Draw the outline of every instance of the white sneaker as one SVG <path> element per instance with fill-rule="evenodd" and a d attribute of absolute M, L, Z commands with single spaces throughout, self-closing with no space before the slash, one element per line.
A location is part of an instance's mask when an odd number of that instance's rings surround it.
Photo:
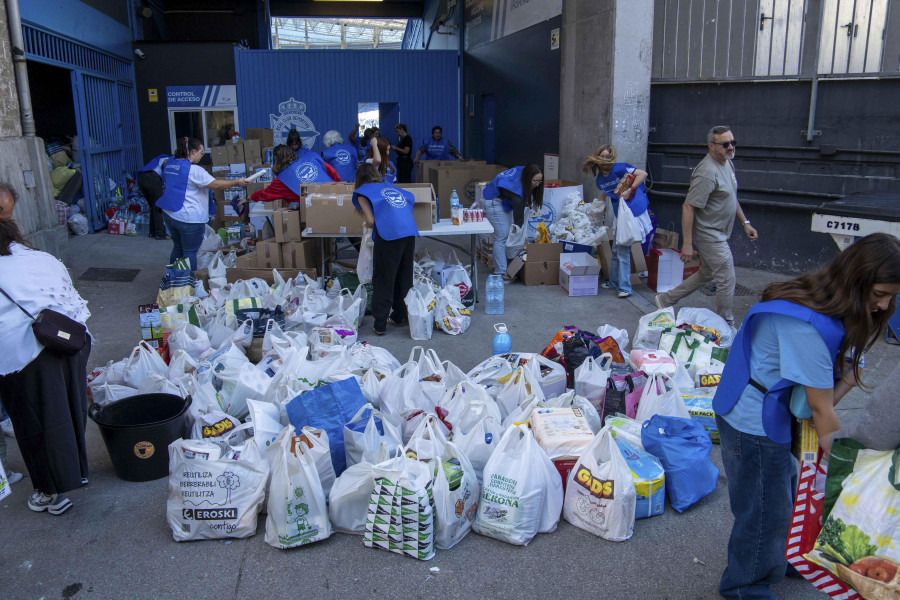
<path fill-rule="evenodd" d="M 632 292 L 625 291 L 621 291 L 616 295 L 620 298 L 626 298 L 632 295 Z"/>
<path fill-rule="evenodd" d="M 7 473 L 7 479 L 10 484 L 14 484 L 17 483 L 23 479 L 23 475 L 20 473 L 11 471 Z"/>
<path fill-rule="evenodd" d="M 0 430 L 4 434 L 10 437 L 15 437 L 11 421 L 11 419 L 7 418 L 0 422 Z"/>
<path fill-rule="evenodd" d="M 48 511 L 50 514 L 57 515 L 61 514 L 72 507 L 72 503 L 65 494 L 61 494 L 47 495 L 39 491 L 35 491 L 28 501 L 28 506 L 30 510 L 37 512 Z"/>

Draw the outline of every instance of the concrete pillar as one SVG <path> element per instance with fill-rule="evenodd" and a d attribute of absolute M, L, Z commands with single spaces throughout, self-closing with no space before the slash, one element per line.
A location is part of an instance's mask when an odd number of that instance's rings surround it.
<path fill-rule="evenodd" d="M 653 0 L 563 0 L 561 43 L 560 177 L 581 182 L 585 184 L 585 197 L 590 198 L 598 194 L 592 177 L 580 173 L 584 157 L 594 152 L 601 144 L 610 143 L 617 148 L 619 159 L 644 169 L 646 156 L 652 49 Z"/>

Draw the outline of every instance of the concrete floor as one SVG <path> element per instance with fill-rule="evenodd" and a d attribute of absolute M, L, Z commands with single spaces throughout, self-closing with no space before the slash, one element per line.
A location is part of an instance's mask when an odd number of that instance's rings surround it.
<path fill-rule="evenodd" d="M 249 539 L 187 543 L 173 543 L 165 518 L 167 479 L 131 484 L 117 479 L 95 424 L 88 424 L 91 470 L 90 486 L 69 493 L 75 507 L 60 517 L 28 511 L 29 478 L 14 486 L 12 495 L 0 503 L 0 598 L 160 598 L 365 598 L 535 598 L 696 599 L 717 598 L 716 586 L 725 562 L 731 519 L 724 476 L 715 492 L 681 515 L 668 507 L 664 515 L 637 521 L 631 541 L 611 544 L 562 521 L 553 534 L 540 535 L 525 549 L 472 533 L 450 551 L 439 551 L 431 562 L 421 562 L 365 548 L 360 537 L 341 534 L 304 548 L 280 551 L 263 543 L 264 519 L 260 519 L 257 535 Z M 171 247 L 169 242 L 97 234 L 71 238 L 70 273 L 93 313 L 89 326 L 95 338 L 90 367 L 123 358 L 139 340 L 137 305 L 153 301 Z M 633 336 L 639 317 L 652 309 L 652 291 L 642 286 L 626 301 L 605 290 L 597 297 L 567 298 L 558 286 L 528 287 L 516 283 L 506 287 L 506 313 L 500 318 L 483 314 L 483 304 L 477 305 L 469 332 L 456 337 L 436 332 L 427 346 L 467 371 L 490 354 L 494 322 L 503 321 L 509 326 L 514 350 L 540 352 L 560 326 L 572 324 L 591 330 L 607 322 L 627 329 Z M 393 329 L 381 339 L 371 335 L 371 317 L 366 317 L 359 338 L 387 348 L 403 361 L 415 345 L 405 330 Z M 900 347 L 878 342 L 867 358 L 870 383 L 876 385 L 900 357 Z M 141 269 L 132 283 L 101 283 L 78 280 L 89 266 Z M 801 600 L 826 597 L 804 581 L 790 578 L 776 588 L 777 597 Z M 769 272 L 738 269 L 738 282 L 758 293 L 769 282 L 785 278 Z M 839 405 L 842 421 L 859 411 L 866 394 L 855 390 Z M 24 470 L 15 443 L 10 443 L 9 468 Z M 757 297 L 737 297 L 736 312 L 740 319 Z M 713 299 L 698 293 L 689 299 L 690 305 L 713 308 Z M 711 458 L 721 468 L 718 445 Z"/>

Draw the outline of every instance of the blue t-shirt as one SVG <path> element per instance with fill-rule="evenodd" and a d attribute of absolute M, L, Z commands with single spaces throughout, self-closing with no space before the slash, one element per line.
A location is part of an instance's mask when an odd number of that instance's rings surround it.
<path fill-rule="evenodd" d="M 802 385 L 820 389 L 830 389 L 834 387 L 833 363 L 825 342 L 812 324 L 793 317 L 775 313 L 765 313 L 756 317 L 756 324 L 751 341 L 750 364 L 750 376 L 768 390 L 782 379 L 788 379 Z M 753 386 L 748 385 L 731 411 L 721 416 L 735 429 L 752 435 L 765 436 L 762 417 L 763 394 Z"/>
<path fill-rule="evenodd" d="M 636 171 L 635 167 L 627 163 L 615 163 L 612 168 L 609 175 L 605 176 L 598 174 L 595 182 L 598 189 L 611 199 L 614 209 L 618 214 L 618 204 L 619 198 L 614 192 L 619 182 L 624 175 Z M 644 184 L 642 182 L 635 191 L 628 205 L 634 216 L 639 216 L 648 210 L 649 203 L 646 193 Z"/>

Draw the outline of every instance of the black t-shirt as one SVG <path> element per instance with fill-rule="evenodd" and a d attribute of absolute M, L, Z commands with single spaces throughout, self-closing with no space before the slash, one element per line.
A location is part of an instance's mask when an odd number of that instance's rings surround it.
<path fill-rule="evenodd" d="M 401 138 L 397 146 L 403 148 L 410 150 L 410 154 L 404 154 L 397 152 L 397 163 L 412 163 L 411 149 L 413 144 L 411 136 L 407 135 Z"/>

